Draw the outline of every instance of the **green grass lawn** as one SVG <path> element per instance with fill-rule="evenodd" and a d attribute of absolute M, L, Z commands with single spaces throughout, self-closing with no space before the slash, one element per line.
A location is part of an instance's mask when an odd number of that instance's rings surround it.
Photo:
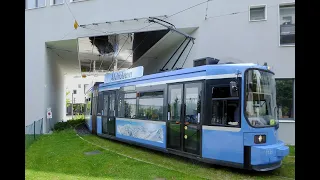
<path fill-rule="evenodd" d="M 25 150 L 27 150 L 33 142 L 40 138 L 41 135 L 39 134 L 33 135 L 35 134 L 25 134 Z"/>
<path fill-rule="evenodd" d="M 290 152 L 289 156 L 295 156 L 295 147 L 293 146 L 290 147 Z"/>
<path fill-rule="evenodd" d="M 25 134 L 25 150 L 29 149 L 28 148 L 29 146 L 30 148 L 30 146 L 35 140 L 34 139 L 34 135 Z"/>
<path fill-rule="evenodd" d="M 201 163 L 175 156 L 124 144 L 104 139 L 91 135 L 83 136 L 86 140 L 100 145 L 102 148 L 92 145 L 80 139 L 73 130 L 64 130 L 62 131 L 53 133 L 52 135 L 44 135 L 32 144 L 31 144 L 26 153 L 26 179 L 90 179 L 94 180 L 99 179 L 163 179 L 234 179 L 284 179 L 280 176 L 294 178 L 295 161 L 294 157 L 287 157 L 284 161 L 283 167 L 276 171 L 264 173 L 258 172 L 252 172 Z M 94 150 L 99 150 L 102 154 L 90 155 L 86 155 L 83 153 Z M 141 160 L 140 161 L 114 153 L 113 151 Z M 291 151 L 291 156 L 294 156 L 294 151 Z M 112 151 L 104 150 L 111 149 Z"/>

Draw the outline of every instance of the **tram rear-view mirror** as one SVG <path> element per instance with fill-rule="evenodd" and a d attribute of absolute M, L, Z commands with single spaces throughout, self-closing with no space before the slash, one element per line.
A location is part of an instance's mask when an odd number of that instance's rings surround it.
<path fill-rule="evenodd" d="M 231 81 L 230 84 L 230 95 L 233 97 L 237 97 L 238 95 L 238 90 L 237 83 L 235 81 Z"/>

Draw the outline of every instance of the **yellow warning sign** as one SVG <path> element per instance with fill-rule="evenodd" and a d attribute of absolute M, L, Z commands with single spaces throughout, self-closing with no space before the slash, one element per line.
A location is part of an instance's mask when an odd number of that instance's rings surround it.
<path fill-rule="evenodd" d="M 75 20 L 74 24 L 74 28 L 77 29 L 79 26 L 78 22 Z"/>

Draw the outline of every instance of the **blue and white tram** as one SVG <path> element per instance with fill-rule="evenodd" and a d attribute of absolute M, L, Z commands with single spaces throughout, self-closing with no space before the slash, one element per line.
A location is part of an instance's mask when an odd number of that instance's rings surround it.
<path fill-rule="evenodd" d="M 277 117 L 276 94 L 274 74 L 267 67 L 253 64 L 217 64 L 213 65 L 206 65 L 143 76 L 143 67 L 138 67 L 105 75 L 105 83 L 97 83 L 89 90 L 87 102 L 86 124 L 92 133 L 105 138 L 113 139 L 165 152 L 196 159 L 205 162 L 259 171 L 266 171 L 279 168 L 284 157 L 288 155 L 289 149 L 278 137 L 279 122 Z"/>

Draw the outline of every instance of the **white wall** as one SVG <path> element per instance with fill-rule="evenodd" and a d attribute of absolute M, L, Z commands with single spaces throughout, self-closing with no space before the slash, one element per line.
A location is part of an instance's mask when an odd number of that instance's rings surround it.
<path fill-rule="evenodd" d="M 77 83 L 66 82 L 67 86 L 66 91 L 70 91 L 70 92 L 67 97 L 70 101 L 70 102 L 72 101 L 72 97 L 74 98 L 73 101 L 74 99 L 73 103 L 77 104 L 80 103 L 84 103 L 84 97 L 85 99 L 84 93 L 85 95 L 84 90 L 84 84 L 90 84 L 88 83 L 79 82 Z M 76 94 L 73 94 L 74 89 L 75 90 L 77 91 Z M 78 84 L 82 85 L 81 86 L 79 89 Z"/>
<path fill-rule="evenodd" d="M 191 35 L 196 38 L 195 43 L 188 58 L 183 67 L 192 67 L 194 59 L 205 57 L 214 57 L 219 59 L 234 60 L 240 62 L 246 62 L 262 64 L 266 62 L 276 74 L 276 78 L 295 78 L 295 47 L 287 47 L 279 46 L 279 25 L 278 6 L 274 6 L 282 2 L 278 0 L 266 1 L 258 0 L 260 1 L 236 1 L 229 0 L 225 1 L 214 1 L 209 4 L 209 17 L 217 17 L 199 21 L 199 28 L 193 33 Z M 258 4 L 265 4 L 273 6 L 267 9 L 267 21 L 255 22 L 249 22 L 248 12 L 226 16 L 233 12 L 239 12 L 248 11 L 249 5 L 256 5 Z M 178 44 L 170 50 L 160 55 L 152 62 L 153 71 L 147 71 L 146 74 L 154 73 L 160 69 L 171 55 L 179 44 Z M 176 65 L 175 67 L 181 67 L 191 45 L 189 45 L 184 54 Z M 172 60 L 167 66 L 171 68 L 174 62 Z M 229 4 L 226 2 L 233 2 L 233 4 Z"/>
<path fill-rule="evenodd" d="M 134 65 L 136 66 L 140 66 L 141 65 L 145 66 L 145 74 L 150 74 L 158 72 L 166 63 L 172 55 L 177 48 L 179 47 L 182 42 L 184 38 L 182 36 L 180 40 L 180 41 L 176 42 L 176 43 L 171 45 L 171 48 L 168 49 L 163 52 L 155 59 L 153 59 L 148 62 L 144 62 L 144 64 L 142 64 L 138 62 Z M 193 59 L 196 59 L 195 58 L 197 51 L 197 43 L 194 44 L 192 48 L 188 57 L 187 59 L 187 55 L 192 45 L 191 41 L 188 46 L 185 50 L 183 54 L 181 56 L 179 60 L 176 64 L 174 68 L 181 67 L 192 67 Z M 186 41 L 168 63 L 165 67 L 164 69 L 168 68 L 168 70 L 172 68 L 176 60 L 182 51 L 183 47 L 187 44 L 187 41 Z M 189 34 L 193 37 L 197 37 L 199 31 L 197 30 L 194 32 Z M 168 38 L 170 37 L 169 35 Z"/>
<path fill-rule="evenodd" d="M 62 105 L 65 101 L 64 86 L 64 78 L 63 74 L 59 65 L 56 61 L 56 58 L 59 58 L 52 50 L 48 49 L 46 51 L 47 56 L 45 66 L 46 70 L 47 68 L 45 87 L 45 107 L 46 108 L 50 107 L 52 111 L 52 118 L 50 121 L 50 127 L 49 125 L 49 120 L 45 118 L 44 127 L 45 132 L 49 132 L 48 131 L 51 126 L 51 129 L 55 123 L 59 121 L 63 120 L 64 114 L 63 114 L 65 110 L 64 109 Z M 45 109 L 45 113 L 46 113 L 46 109 Z"/>
<path fill-rule="evenodd" d="M 67 97 L 68 99 L 69 97 L 70 101 L 72 100 L 72 96 L 73 90 L 77 90 L 77 93 L 73 95 L 73 98 L 75 98 L 74 104 L 81 103 L 85 103 L 85 96 L 84 85 L 88 83 L 89 87 L 91 86 L 93 82 L 103 82 L 104 80 L 104 76 L 100 76 L 96 77 L 92 76 L 87 76 L 89 77 L 83 78 L 65 77 L 65 92 L 70 91 L 70 92 Z M 81 86 L 81 88 L 78 88 L 79 83 Z"/>
<path fill-rule="evenodd" d="M 288 122 L 280 122 L 279 127 L 279 131 L 278 129 L 279 135 L 278 133 L 279 139 L 280 139 L 286 143 L 287 144 L 291 145 L 295 145 L 295 122 L 291 122 L 287 121 Z"/>

